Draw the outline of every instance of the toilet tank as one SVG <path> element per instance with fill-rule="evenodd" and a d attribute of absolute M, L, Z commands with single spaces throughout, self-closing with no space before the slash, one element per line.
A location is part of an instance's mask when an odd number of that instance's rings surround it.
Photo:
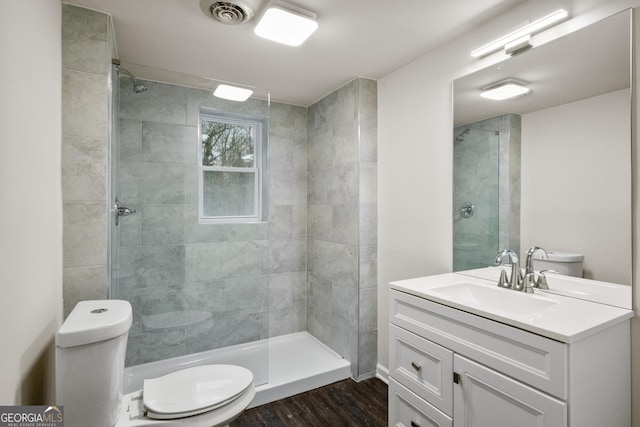
<path fill-rule="evenodd" d="M 119 413 L 122 397 L 123 375 L 127 340 L 129 329 L 132 323 L 132 310 L 129 302 L 118 300 L 79 301 L 56 334 L 56 404 L 64 406 L 66 427 L 111 427 L 116 423 Z"/>
<path fill-rule="evenodd" d="M 560 252 L 547 251 L 546 259 L 542 259 L 545 254 L 541 251 L 537 251 L 533 257 L 533 266 L 535 271 L 552 270 L 560 274 L 578 277 L 582 277 L 583 273 L 583 266 L 584 256 L 583 254 Z"/>

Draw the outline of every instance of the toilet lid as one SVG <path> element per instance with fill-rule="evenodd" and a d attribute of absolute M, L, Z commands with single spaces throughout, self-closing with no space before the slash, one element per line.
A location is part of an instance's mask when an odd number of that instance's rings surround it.
<path fill-rule="evenodd" d="M 225 405 L 234 400 L 246 390 L 253 383 L 253 374 L 247 368 L 231 365 L 204 365 L 185 369 L 156 378 L 144 381 L 143 396 L 143 401 L 148 417 L 162 419 L 177 418 L 194 415 L 212 410 Z"/>

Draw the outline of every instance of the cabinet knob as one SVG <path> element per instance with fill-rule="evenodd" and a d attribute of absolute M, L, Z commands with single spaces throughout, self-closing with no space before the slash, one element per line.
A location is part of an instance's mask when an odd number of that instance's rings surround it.
<path fill-rule="evenodd" d="M 416 363 L 412 361 L 411 364 L 411 365 L 415 370 L 419 372 L 421 370 L 421 366 Z"/>
<path fill-rule="evenodd" d="M 411 421 L 411 427 L 420 427 L 420 424 L 414 421 Z"/>

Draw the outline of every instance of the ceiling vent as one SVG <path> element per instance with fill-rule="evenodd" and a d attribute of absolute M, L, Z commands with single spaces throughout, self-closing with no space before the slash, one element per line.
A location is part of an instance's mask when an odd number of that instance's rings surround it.
<path fill-rule="evenodd" d="M 219 22 L 230 25 L 235 25 L 242 24 L 252 19 L 254 15 L 254 10 L 252 7 L 241 1 L 219 1 L 203 0 L 201 3 L 201 8 L 206 15 Z"/>

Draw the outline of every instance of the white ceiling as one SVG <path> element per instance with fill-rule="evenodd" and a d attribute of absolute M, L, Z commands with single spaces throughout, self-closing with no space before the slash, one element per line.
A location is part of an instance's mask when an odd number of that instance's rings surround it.
<path fill-rule="evenodd" d="M 237 26 L 224 25 L 213 20 L 202 12 L 199 0 L 72 0 L 71 3 L 110 14 L 113 18 L 118 55 L 125 67 L 142 78 L 168 80 L 170 74 L 191 76 L 246 85 L 269 91 L 273 100 L 299 105 L 308 106 L 355 77 L 380 78 L 437 46 L 497 16 L 524 0 L 295 0 L 290 2 L 316 13 L 319 29 L 300 47 L 284 46 L 258 37 L 253 32 L 256 20 Z M 249 0 L 256 3 L 257 15 L 268 0 Z M 166 70 L 158 74 L 154 69 Z"/>

